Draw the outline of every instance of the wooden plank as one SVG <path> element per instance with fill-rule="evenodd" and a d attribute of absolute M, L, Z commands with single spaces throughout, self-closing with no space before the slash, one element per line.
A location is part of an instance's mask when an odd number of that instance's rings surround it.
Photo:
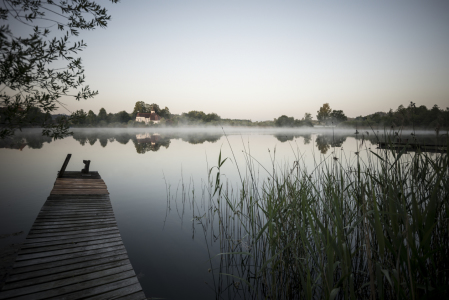
<path fill-rule="evenodd" d="M 61 213 L 67 213 L 86 212 L 94 213 L 103 212 L 107 212 L 112 211 L 112 209 L 107 207 L 103 208 L 97 208 L 93 209 L 85 208 L 80 208 L 72 207 L 74 208 L 68 207 L 64 208 L 64 209 L 57 207 L 51 208 L 53 207 L 44 207 L 43 206 L 42 211 L 52 212 L 56 212 L 61 211 Z"/>
<path fill-rule="evenodd" d="M 47 264 L 51 267 L 51 263 L 60 262 L 64 263 L 68 260 L 79 258 L 83 256 L 89 256 L 97 254 L 100 254 L 113 251 L 125 249 L 123 245 L 111 246 L 113 247 L 94 249 L 95 250 L 86 251 L 75 253 L 71 253 L 62 255 L 25 260 L 16 260 L 16 261 L 13 267 L 20 267 L 41 264 Z"/>
<path fill-rule="evenodd" d="M 128 264 L 128 265 L 118 267 L 73 277 L 25 287 L 10 290 L 6 289 L 3 289 L 0 295 L 0 299 L 6 299 L 10 297 L 16 297 L 29 294 L 33 294 L 33 299 L 41 299 L 77 291 L 81 288 L 83 288 L 100 285 L 102 282 L 107 283 L 115 280 L 128 278 L 134 275 L 134 271 L 132 270 L 132 266 Z M 74 288 L 74 285 L 81 285 Z M 91 280 L 96 279 L 98 280 Z"/>
<path fill-rule="evenodd" d="M 61 214 L 58 219 L 57 214 L 51 214 L 53 213 L 45 214 L 40 214 L 38 217 L 39 220 L 57 220 L 55 219 L 64 220 L 90 218 L 90 219 L 95 218 L 108 218 L 112 216 L 114 216 L 112 212 L 103 212 L 105 213 L 85 214 Z"/>
<path fill-rule="evenodd" d="M 112 205 L 108 203 L 75 203 L 71 204 L 63 203 L 48 203 L 43 206 L 43 208 L 58 208 L 62 209 L 81 208 L 85 208 L 89 209 L 94 208 L 98 208 L 105 209 L 103 208 L 112 209 Z"/>
<path fill-rule="evenodd" d="M 62 233 L 56 232 L 30 232 L 28 238 L 34 238 L 32 239 L 39 238 L 49 237 L 62 236 L 68 236 L 73 235 L 88 234 L 92 233 L 101 234 L 102 232 L 109 231 L 118 231 L 118 227 L 116 226 L 112 226 L 114 227 L 107 227 L 91 229 L 77 230 L 70 231 L 66 231 Z"/>
<path fill-rule="evenodd" d="M 49 200 L 55 200 L 55 201 L 59 200 L 63 200 L 69 202 L 69 201 L 86 200 L 109 200 L 110 202 L 109 195 L 74 195 L 66 194 L 64 195 L 51 195 L 46 199 Z"/>
<path fill-rule="evenodd" d="M 33 243 L 44 242 L 56 241 L 58 240 L 73 239 L 81 237 L 96 236 L 100 237 L 107 234 L 120 233 L 116 228 L 107 227 L 109 228 L 99 228 L 104 231 L 99 231 L 99 230 L 87 232 L 89 230 L 83 231 L 75 231 L 75 233 L 67 234 L 62 233 L 50 234 L 43 233 L 39 234 L 28 235 L 28 239 Z"/>
<path fill-rule="evenodd" d="M 113 213 L 102 213 L 100 214 L 91 214 L 87 215 L 81 214 L 76 214 L 61 215 L 58 217 L 57 215 L 47 214 L 43 214 L 38 216 L 37 220 L 61 220 L 61 221 L 89 219 L 96 218 L 96 217 L 101 218 L 105 218 L 114 217 Z"/>
<path fill-rule="evenodd" d="M 79 247 L 68 248 L 60 250 L 54 250 L 50 251 L 38 252 L 27 254 L 23 254 L 21 253 L 17 256 L 16 261 L 23 261 L 51 257 L 51 261 L 63 259 L 71 256 L 66 255 L 71 255 L 77 252 L 83 252 L 94 251 L 98 249 L 102 249 L 114 247 L 123 245 L 123 242 L 121 240 L 99 244 L 83 246 Z"/>
<path fill-rule="evenodd" d="M 58 190 L 56 191 L 51 191 L 51 194 L 89 194 L 89 195 L 96 194 L 108 194 L 110 193 L 106 190 L 68 190 L 66 191 Z"/>
<path fill-rule="evenodd" d="M 92 218 L 76 219 L 70 218 L 72 219 L 59 219 L 55 218 L 51 219 L 36 219 L 35 224 L 36 225 L 46 226 L 55 225 L 65 225 L 78 224 L 82 224 L 100 222 L 116 222 L 114 217 L 98 217 L 98 219 Z"/>
<path fill-rule="evenodd" d="M 76 204 L 72 205 L 66 204 L 55 204 L 51 205 L 46 205 L 42 207 L 43 209 L 48 210 L 66 210 L 64 211 L 70 210 L 70 211 L 75 209 L 78 210 L 82 209 L 89 210 L 93 209 L 112 210 L 112 206 L 108 204 Z"/>
<path fill-rule="evenodd" d="M 120 237 L 120 235 L 118 231 L 117 232 L 113 232 L 109 234 L 99 235 L 81 235 L 80 237 L 76 238 L 70 237 L 72 238 L 66 239 L 59 239 L 47 241 L 36 241 L 36 239 L 32 239 L 28 240 L 23 244 L 21 249 L 25 250 L 26 249 L 33 249 L 31 248 L 50 246 L 56 245 L 73 244 L 81 242 L 84 242 L 96 240 L 107 239 L 111 238 Z"/>
<path fill-rule="evenodd" d="M 82 224 L 72 225 L 73 226 L 68 225 L 58 226 L 59 225 L 51 226 L 34 226 L 33 228 L 33 232 L 35 233 L 42 232 L 43 230 L 47 231 L 58 232 L 75 229 L 87 229 L 105 227 L 112 227 L 117 225 L 115 221 L 111 222 L 105 222 L 101 224 L 90 223 L 86 224 Z"/>
<path fill-rule="evenodd" d="M 101 296 L 100 295 L 113 290 L 117 290 L 123 287 L 129 286 L 138 283 L 138 281 L 134 274 L 134 271 L 128 271 L 127 275 L 123 273 L 119 275 L 122 276 L 114 275 L 108 277 L 100 278 L 103 284 L 98 286 L 89 286 L 92 284 L 87 284 L 81 283 L 79 287 L 76 288 L 83 288 L 88 286 L 90 287 L 89 288 L 75 292 L 65 295 L 63 299 L 66 300 L 70 300 L 79 299 L 83 297 Z M 61 299 L 56 297 L 50 299 Z M 121 278 L 123 280 L 116 281 Z"/>
<path fill-rule="evenodd" d="M 97 229 L 109 228 L 113 228 L 117 227 L 115 222 L 111 224 L 91 225 L 72 227 L 70 229 L 72 234 L 74 232 L 79 234 L 80 232 L 81 231 Z M 49 229 L 35 228 L 33 227 L 29 233 L 34 234 L 51 233 L 65 232 L 70 228 L 47 228 Z"/>
<path fill-rule="evenodd" d="M 88 179 L 84 178 L 80 179 L 75 179 L 73 178 L 67 179 L 61 178 L 63 179 L 57 179 L 55 182 L 55 184 L 60 183 L 97 183 L 101 183 L 105 184 L 104 180 L 102 179 Z"/>
<path fill-rule="evenodd" d="M 69 209 L 62 211 L 60 211 L 62 215 L 87 215 L 94 215 L 100 213 L 111 213 L 113 212 L 112 207 L 105 207 L 102 212 L 95 211 L 91 211 L 91 209 L 84 210 L 83 212 L 79 212 L 75 210 L 69 210 Z M 39 215 L 53 215 L 57 213 L 59 211 L 54 209 L 53 209 L 50 209 L 46 210 L 42 210 Z"/>
<path fill-rule="evenodd" d="M 55 183 L 73 183 L 73 182 L 77 183 L 81 182 L 86 183 L 105 183 L 103 179 L 94 179 L 88 178 L 90 179 L 85 178 L 81 178 L 77 179 L 73 178 L 59 178 L 57 179 L 56 179 Z"/>
<path fill-rule="evenodd" d="M 83 247 L 97 245 L 104 245 L 108 243 L 117 242 L 121 242 L 121 238 L 120 236 L 116 236 L 111 238 L 97 239 L 88 241 L 72 242 L 60 244 L 44 246 L 42 245 L 38 247 L 34 247 L 25 249 L 21 248 L 21 254 L 26 254 L 39 253 L 50 251 L 60 250 L 67 249 L 75 249 L 78 247 Z"/>
<path fill-rule="evenodd" d="M 76 205 L 87 204 L 106 205 L 110 205 L 110 202 L 106 200 L 82 200 L 84 201 L 78 200 L 67 201 L 59 200 L 47 200 L 46 205 L 53 205 L 57 204 L 62 205 Z"/>
<path fill-rule="evenodd" d="M 102 218 L 94 219 L 90 218 L 86 218 L 84 219 L 74 219 L 66 220 L 66 221 L 58 219 L 52 220 L 41 219 L 37 219 L 34 224 L 37 225 L 44 225 L 48 226 L 53 225 L 64 225 L 83 224 L 101 222 L 115 222 L 115 218 Z"/>
<path fill-rule="evenodd" d="M 73 238 L 67 239 L 57 240 L 42 242 L 31 242 L 34 240 L 30 240 L 30 242 L 26 243 L 23 244 L 21 249 L 23 250 L 49 246 L 63 245 L 70 244 L 74 244 L 84 242 L 100 240 L 115 238 L 121 238 L 120 234 L 118 233 L 112 233 L 114 234 L 110 234 L 98 236 L 97 235 L 91 236 L 83 236 L 79 238 Z"/>
<path fill-rule="evenodd" d="M 130 266 L 129 259 L 124 259 L 122 260 L 113 261 L 103 264 L 98 264 L 91 266 L 74 270 L 66 271 L 68 270 L 61 270 L 64 272 L 59 272 L 56 274 L 42 274 L 45 276 L 34 276 L 31 281 L 30 278 L 25 278 L 29 280 L 17 280 L 17 278 L 21 278 L 17 275 L 14 277 L 8 278 L 8 284 L 4 290 L 8 290 L 12 289 L 21 288 L 32 285 L 40 284 L 52 281 L 63 279 L 85 274 L 92 273 L 96 271 L 100 271 L 123 266 Z M 16 278 L 16 280 L 12 280 L 12 278 Z"/>
<path fill-rule="evenodd" d="M 97 206 L 101 206 L 105 207 L 112 208 L 111 204 L 107 202 L 104 201 L 100 202 L 93 201 L 89 202 L 77 202 L 79 201 L 65 202 L 61 201 L 59 202 L 53 201 L 55 202 L 51 202 L 45 203 L 46 204 L 42 207 L 48 207 L 55 206 L 59 207 L 63 206 L 68 207 L 73 207 L 84 206 L 88 207 Z"/>
<path fill-rule="evenodd" d="M 61 182 L 88 182 L 86 183 L 100 182 L 104 183 L 104 180 L 102 179 L 91 179 L 81 178 L 77 179 L 73 178 L 59 178 L 55 181 L 56 183 Z"/>
<path fill-rule="evenodd" d="M 34 271 L 29 271 L 20 273 L 12 274 L 7 278 L 7 282 L 12 282 L 25 280 L 29 278 L 33 278 L 52 275 L 53 274 L 61 274 L 64 272 L 69 272 L 69 273 L 73 270 L 84 269 L 92 267 L 101 266 L 104 264 L 107 264 L 121 262 L 129 262 L 127 254 L 118 254 L 120 255 L 115 255 L 98 259 L 95 259 L 83 262 L 79 262 L 74 264 L 67 265 L 45 269 L 41 269 Z"/>
<path fill-rule="evenodd" d="M 108 188 L 104 185 L 88 185 L 84 186 L 80 185 L 55 185 L 53 188 L 53 190 L 57 190 L 72 189 L 106 189 Z"/>
<path fill-rule="evenodd" d="M 119 255 L 127 255 L 125 247 L 117 250 L 111 251 L 107 251 L 101 252 L 97 251 L 98 253 L 90 255 L 83 256 L 79 256 L 72 259 L 64 260 L 60 261 L 56 261 L 49 264 L 42 264 L 18 265 L 14 265 L 13 270 L 11 270 L 10 274 L 18 274 L 28 272 L 43 270 L 50 270 L 54 268 L 61 267 L 66 267 L 68 268 L 72 266 L 77 266 L 86 263 L 99 261 L 101 259 L 113 258 Z"/>

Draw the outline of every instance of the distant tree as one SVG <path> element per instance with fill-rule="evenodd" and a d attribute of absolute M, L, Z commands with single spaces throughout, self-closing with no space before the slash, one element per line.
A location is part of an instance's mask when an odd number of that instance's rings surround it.
<path fill-rule="evenodd" d="M 87 115 L 84 111 L 83 109 L 79 110 L 75 111 L 77 112 L 72 113 L 70 120 L 71 123 L 75 125 L 84 125 L 86 122 Z"/>
<path fill-rule="evenodd" d="M 133 118 L 135 118 L 138 112 L 139 113 L 146 113 L 147 111 L 146 105 L 145 102 L 141 101 L 139 101 L 135 103 L 134 109 L 132 115 L 133 113 Z"/>
<path fill-rule="evenodd" d="M 150 112 L 153 111 L 158 115 L 160 116 L 161 112 L 161 110 L 158 104 L 152 103 L 154 104 L 147 105 L 149 104 L 144 105 L 146 106 L 146 112 Z"/>
<path fill-rule="evenodd" d="M 301 126 L 307 126 L 311 127 L 313 126 L 312 121 L 312 116 L 311 114 L 306 112 L 302 120 L 301 121 Z"/>
<path fill-rule="evenodd" d="M 77 54 L 87 46 L 83 41 L 73 41 L 72 38 L 79 35 L 79 30 L 92 30 L 98 27 L 106 27 L 110 17 L 105 9 L 93 1 L 85 0 L 49 1 L 15 0 L 4 0 L 0 12 L 0 19 L 3 23 L 0 27 L 0 105 L 4 110 L 5 114 L 1 117 L 0 139 L 14 134 L 15 130 L 31 125 L 27 115 L 32 112 L 31 108 L 38 108 L 45 114 L 55 111 L 59 106 L 63 106 L 59 99 L 64 96 L 72 96 L 77 100 L 94 97 L 98 92 L 90 90 L 89 86 L 84 86 L 84 69 Z M 59 138 L 70 135 L 67 121 L 62 119 L 58 125 L 46 120 L 39 125 L 43 127 L 43 135 Z M 7 22 L 10 17 L 27 26 L 18 26 L 10 27 Z M 51 31 L 54 27 L 60 30 L 59 36 L 51 36 Z M 114 4 L 118 0 L 111 0 Z M 30 29 L 28 33 L 25 28 Z"/>
<path fill-rule="evenodd" d="M 192 122 L 193 121 L 202 121 L 205 119 L 206 115 L 203 111 L 189 111 L 188 113 L 184 113 L 183 116 L 188 119 L 188 121 Z"/>
<path fill-rule="evenodd" d="M 327 124 L 330 118 L 330 115 L 332 111 L 328 103 L 326 103 L 316 112 L 318 113 L 317 116 L 318 121 L 321 123 Z"/>
<path fill-rule="evenodd" d="M 168 120 L 169 119 L 171 118 L 171 114 L 169 108 L 167 107 L 163 108 L 165 109 L 160 110 L 159 116 L 163 118 Z"/>
<path fill-rule="evenodd" d="M 116 114 L 117 117 L 117 121 L 121 123 L 127 123 L 130 119 L 131 121 L 131 117 L 126 111 L 122 111 Z"/>
<path fill-rule="evenodd" d="M 108 117 L 108 115 L 105 109 L 103 108 L 102 107 L 99 111 L 98 118 L 99 121 L 107 121 Z"/>
<path fill-rule="evenodd" d="M 89 110 L 89 111 L 86 118 L 86 122 L 91 125 L 95 125 L 97 122 L 97 117 L 93 111 L 91 110 Z"/>
<path fill-rule="evenodd" d="M 347 120 L 347 116 L 344 114 L 342 110 L 334 110 L 330 113 L 330 118 L 331 120 L 334 124 L 338 124 Z"/>
<path fill-rule="evenodd" d="M 220 116 L 219 116 L 215 113 L 211 113 L 206 115 L 205 115 L 203 119 L 204 123 L 205 122 L 220 121 L 221 120 Z"/>
<path fill-rule="evenodd" d="M 281 116 L 275 120 L 275 125 L 279 127 L 293 127 L 295 122 L 294 118 L 292 117 L 288 117 L 285 115 L 283 115 Z"/>

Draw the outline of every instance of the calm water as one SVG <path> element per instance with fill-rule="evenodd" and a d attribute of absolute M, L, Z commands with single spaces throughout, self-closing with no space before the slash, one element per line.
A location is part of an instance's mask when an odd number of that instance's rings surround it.
<path fill-rule="evenodd" d="M 172 299 L 211 299 L 217 297 L 214 288 L 213 272 L 207 271 L 214 262 L 209 261 L 209 255 L 220 253 L 217 245 L 206 243 L 201 232 L 197 230 L 194 236 L 192 228 L 196 225 L 191 221 L 195 214 L 189 205 L 183 206 L 181 196 L 182 187 L 195 190 L 196 198 L 201 199 L 201 185 L 207 180 L 208 168 L 215 166 L 220 152 L 231 160 L 224 165 L 223 171 L 230 183 L 238 183 L 237 163 L 244 173 L 245 158 L 244 153 L 249 153 L 260 165 L 255 164 L 262 179 L 265 175 L 263 167 L 269 170 L 274 166 L 281 167 L 287 163 L 291 164 L 299 157 L 309 171 L 313 170 L 315 164 L 324 159 L 331 159 L 335 155 L 350 163 L 356 159 L 355 152 L 360 151 L 361 156 L 370 149 L 376 151 L 374 134 L 355 135 L 354 130 L 334 132 L 319 129 L 309 132 L 295 130 L 283 131 L 273 130 L 225 129 L 227 136 L 219 129 L 189 129 L 178 130 L 77 130 L 73 137 L 55 141 L 40 136 L 40 131 L 28 130 L 7 141 L 0 141 L 0 180 L 1 184 L 0 217 L 0 235 L 24 231 L 17 236 L 0 239 L 0 246 L 23 241 L 51 190 L 57 174 L 67 153 L 73 154 L 67 170 L 81 170 L 84 166 L 82 160 L 91 159 L 90 169 L 99 171 L 107 185 L 118 225 L 132 264 L 148 297 Z M 421 136 L 422 139 L 432 140 L 433 136 Z M 168 190 L 170 194 L 170 210 L 168 210 Z"/>

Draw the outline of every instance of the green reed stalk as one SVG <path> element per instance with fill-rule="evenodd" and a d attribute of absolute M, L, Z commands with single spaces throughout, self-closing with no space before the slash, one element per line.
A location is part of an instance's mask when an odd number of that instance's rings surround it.
<path fill-rule="evenodd" d="M 225 161 L 219 156 L 217 167 L 211 169 L 206 193 L 208 201 L 206 218 L 196 218 L 194 222 L 200 222 L 203 229 L 219 239 L 221 255 L 210 257 L 219 263 L 216 290 L 218 299 L 225 293 L 231 298 L 268 299 L 428 299 L 449 294 L 449 182 L 448 165 L 449 143 L 445 153 L 436 154 L 376 151 L 366 148 L 357 150 L 355 166 L 350 163 L 351 153 L 348 157 L 343 151 L 339 157 L 329 157 L 316 164 L 313 173 L 307 172 L 304 162 L 297 156 L 293 166 L 286 165 L 279 167 L 273 158 L 271 170 L 263 180 L 256 171 L 257 161 L 246 152 L 246 178 L 241 171 L 241 187 L 235 190 L 221 181 L 221 168 Z M 362 160 L 359 155 L 360 151 L 367 151 L 367 161 Z M 217 172 L 212 176 L 212 170 Z"/>

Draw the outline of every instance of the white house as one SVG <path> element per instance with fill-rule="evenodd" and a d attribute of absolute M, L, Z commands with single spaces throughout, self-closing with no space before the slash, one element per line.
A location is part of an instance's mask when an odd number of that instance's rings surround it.
<path fill-rule="evenodd" d="M 150 121 L 151 121 L 156 124 L 160 122 L 161 118 L 161 117 L 156 114 L 155 111 L 151 111 L 151 113 L 137 113 L 136 118 L 136 122 L 144 122 L 148 125 Z"/>

